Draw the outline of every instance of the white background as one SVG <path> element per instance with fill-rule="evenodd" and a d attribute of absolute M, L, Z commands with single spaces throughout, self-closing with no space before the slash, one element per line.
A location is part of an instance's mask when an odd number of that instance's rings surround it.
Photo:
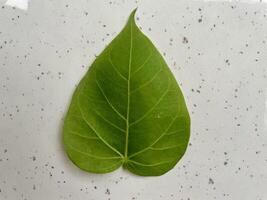
<path fill-rule="evenodd" d="M 81 0 L 77 1 L 65 0 L 31 0 L 26 8 L 25 0 L 22 9 L 9 7 L 4 0 L 0 0 L 0 199 L 15 200 L 59 200 L 63 199 L 84 200 L 260 200 L 267 200 L 267 95 L 267 4 L 254 1 L 249 3 L 233 1 L 229 2 L 160 0 L 133 1 L 127 0 Z M 139 177 L 120 169 L 111 174 L 99 175 L 83 172 L 69 161 L 64 152 L 62 145 L 62 123 L 75 87 L 95 58 L 124 26 L 131 11 L 138 6 L 137 23 L 151 39 L 165 58 L 181 87 L 191 114 L 192 126 L 190 145 L 185 155 L 173 170 L 160 177 Z"/>

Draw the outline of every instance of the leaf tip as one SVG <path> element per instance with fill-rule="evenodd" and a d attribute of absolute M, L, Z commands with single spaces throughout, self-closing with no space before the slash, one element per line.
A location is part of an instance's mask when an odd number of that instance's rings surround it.
<path fill-rule="evenodd" d="M 137 6 L 132 12 L 132 14 L 135 14 L 138 8 Z"/>
<path fill-rule="evenodd" d="M 131 12 L 130 16 L 130 20 L 136 21 L 134 19 L 136 12 L 138 8 L 137 7 Z"/>

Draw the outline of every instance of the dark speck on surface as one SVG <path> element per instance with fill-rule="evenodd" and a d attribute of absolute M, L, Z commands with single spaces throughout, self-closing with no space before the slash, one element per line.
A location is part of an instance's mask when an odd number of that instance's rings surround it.
<path fill-rule="evenodd" d="M 208 184 L 209 183 L 210 184 L 214 184 L 214 182 L 212 178 L 209 178 Z"/>
<path fill-rule="evenodd" d="M 187 37 L 183 37 L 183 41 L 181 41 L 185 44 L 187 44 L 189 42 Z"/>
<path fill-rule="evenodd" d="M 107 188 L 105 192 L 105 194 L 110 195 L 111 194 L 109 189 Z"/>

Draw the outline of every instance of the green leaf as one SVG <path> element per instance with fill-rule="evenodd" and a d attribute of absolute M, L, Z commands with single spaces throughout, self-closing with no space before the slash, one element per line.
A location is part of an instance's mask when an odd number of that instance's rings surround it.
<path fill-rule="evenodd" d="M 142 33 L 136 25 L 134 20 L 135 10 L 129 17 L 128 23 L 122 31 L 106 48 L 96 59 L 76 89 L 64 123 L 64 144 L 66 152 L 75 165 L 84 170 L 96 173 L 105 173 L 113 171 L 123 165 L 127 169 L 133 173 L 144 176 L 156 176 L 161 175 L 172 169 L 184 154 L 188 144 L 190 132 L 190 119 L 183 96 L 175 79 L 162 57 L 150 40 Z"/>

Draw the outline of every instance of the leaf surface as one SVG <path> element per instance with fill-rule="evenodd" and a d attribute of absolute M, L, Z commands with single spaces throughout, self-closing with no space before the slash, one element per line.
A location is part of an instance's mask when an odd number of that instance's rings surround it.
<path fill-rule="evenodd" d="M 105 49 L 96 59 L 76 89 L 64 122 L 64 144 L 66 152 L 75 165 L 84 170 L 96 173 L 105 173 L 113 171 L 123 165 L 127 169 L 135 174 L 146 176 L 156 176 L 164 174 L 174 167 L 184 154 L 188 144 L 190 132 L 190 119 L 182 93 L 175 79 L 164 60 L 153 44 L 138 28 L 134 20 L 135 10 L 129 17 L 128 23 L 122 31 Z"/>

